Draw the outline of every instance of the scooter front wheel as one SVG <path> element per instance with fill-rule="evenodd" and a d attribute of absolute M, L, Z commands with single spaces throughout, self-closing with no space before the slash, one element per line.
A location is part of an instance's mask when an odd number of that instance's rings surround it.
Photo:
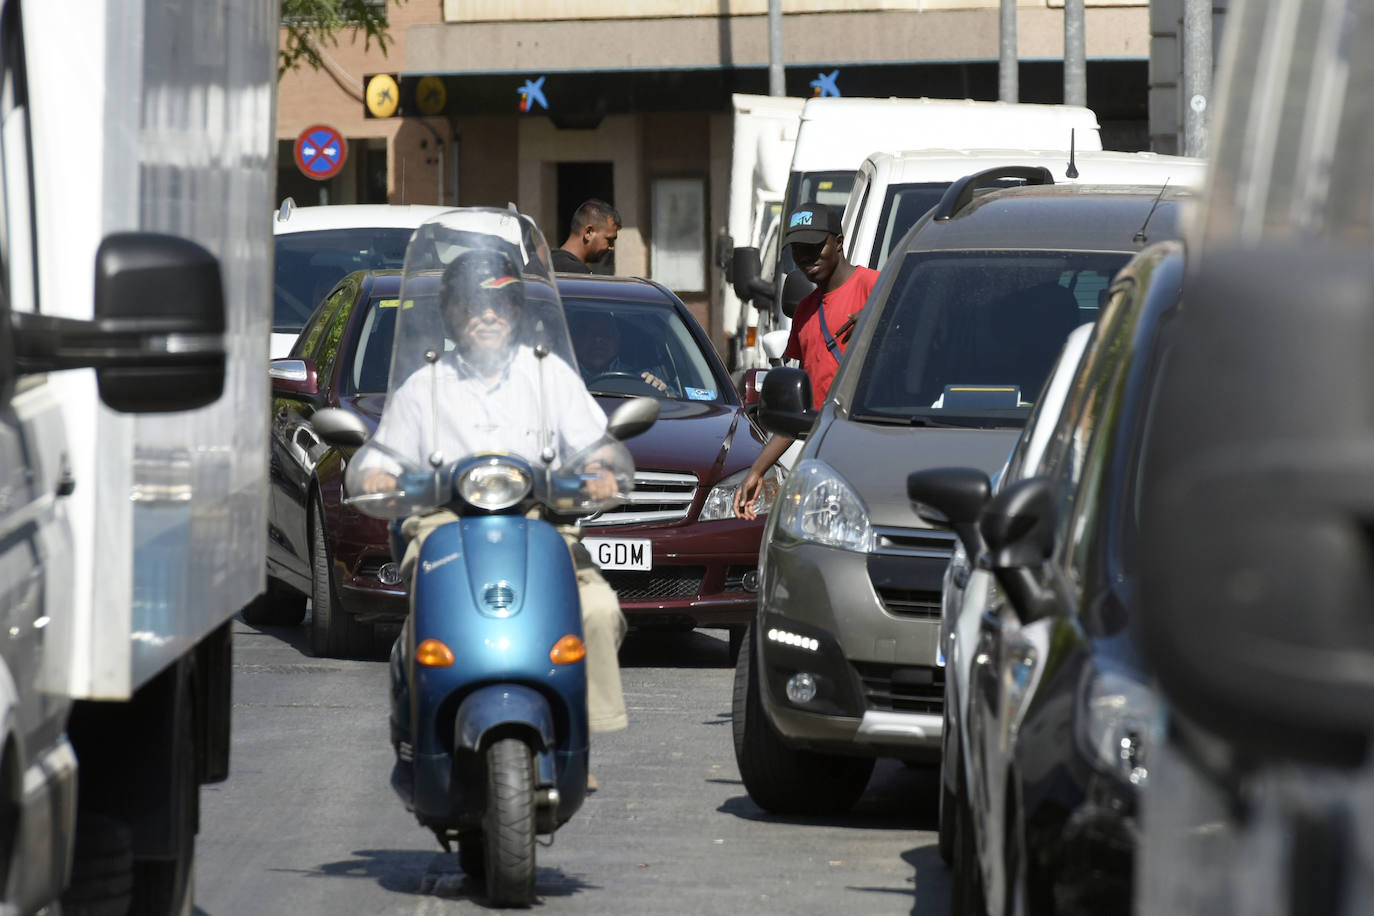
<path fill-rule="evenodd" d="M 523 741 L 513 737 L 495 741 L 485 752 L 486 772 L 486 807 L 483 822 L 486 893 L 490 905 L 524 907 L 533 905 L 535 897 L 535 835 L 534 768 L 530 747 Z"/>

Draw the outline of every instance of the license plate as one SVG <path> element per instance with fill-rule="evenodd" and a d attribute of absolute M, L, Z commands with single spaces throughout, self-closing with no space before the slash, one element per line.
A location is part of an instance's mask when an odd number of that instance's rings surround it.
<path fill-rule="evenodd" d="M 652 566 L 652 548 L 650 539 L 584 538 L 582 542 L 593 560 L 601 569 L 628 570 L 650 570 Z"/>

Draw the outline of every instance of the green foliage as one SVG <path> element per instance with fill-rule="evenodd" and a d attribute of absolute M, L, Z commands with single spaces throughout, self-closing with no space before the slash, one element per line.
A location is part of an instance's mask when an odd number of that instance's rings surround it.
<path fill-rule="evenodd" d="M 319 50 L 324 45 L 338 47 L 338 33 L 347 28 L 355 37 L 359 31 L 364 35 L 365 49 L 369 49 L 374 39 L 385 56 L 390 36 L 387 15 L 387 0 L 281 0 L 281 24 L 286 32 L 286 40 L 279 53 L 279 77 L 304 63 L 317 70 L 325 66 Z"/>

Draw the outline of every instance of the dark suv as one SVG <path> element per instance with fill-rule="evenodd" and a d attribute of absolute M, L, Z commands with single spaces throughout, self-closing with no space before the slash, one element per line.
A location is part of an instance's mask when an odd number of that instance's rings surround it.
<path fill-rule="evenodd" d="M 955 536 L 918 518 L 904 490 L 908 472 L 926 467 L 971 465 L 991 474 L 1004 463 L 1070 330 L 1094 319 L 1117 271 L 1146 243 L 1174 237 L 1179 193 L 1158 187 L 1057 185 L 1043 168 L 1013 167 L 984 171 L 957 181 L 896 248 L 870 298 L 823 408 L 814 412 L 808 378 L 799 369 L 772 370 L 765 379 L 759 420 L 772 431 L 810 437 L 785 483 L 765 530 L 758 612 L 734 673 L 734 745 L 743 781 L 755 802 L 771 811 L 816 813 L 846 809 L 862 793 L 877 756 L 937 761 L 946 720 L 958 725 L 960 709 L 946 707 L 945 661 L 940 650 L 941 589 Z M 1011 178 L 1026 184 L 996 189 Z"/>

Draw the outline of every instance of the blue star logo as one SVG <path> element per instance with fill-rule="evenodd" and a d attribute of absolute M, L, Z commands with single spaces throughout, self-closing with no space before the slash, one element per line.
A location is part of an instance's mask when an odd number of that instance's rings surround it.
<path fill-rule="evenodd" d="M 815 97 L 829 97 L 840 98 L 841 94 L 836 84 L 840 70 L 836 69 L 828 74 L 820 73 L 816 79 L 810 82 Z"/>
<path fill-rule="evenodd" d="M 521 98 L 519 109 L 523 112 L 531 111 L 536 105 L 547 110 L 548 104 L 543 91 L 543 87 L 546 77 L 542 76 L 535 80 L 528 80 L 519 88 L 518 92 Z"/>

